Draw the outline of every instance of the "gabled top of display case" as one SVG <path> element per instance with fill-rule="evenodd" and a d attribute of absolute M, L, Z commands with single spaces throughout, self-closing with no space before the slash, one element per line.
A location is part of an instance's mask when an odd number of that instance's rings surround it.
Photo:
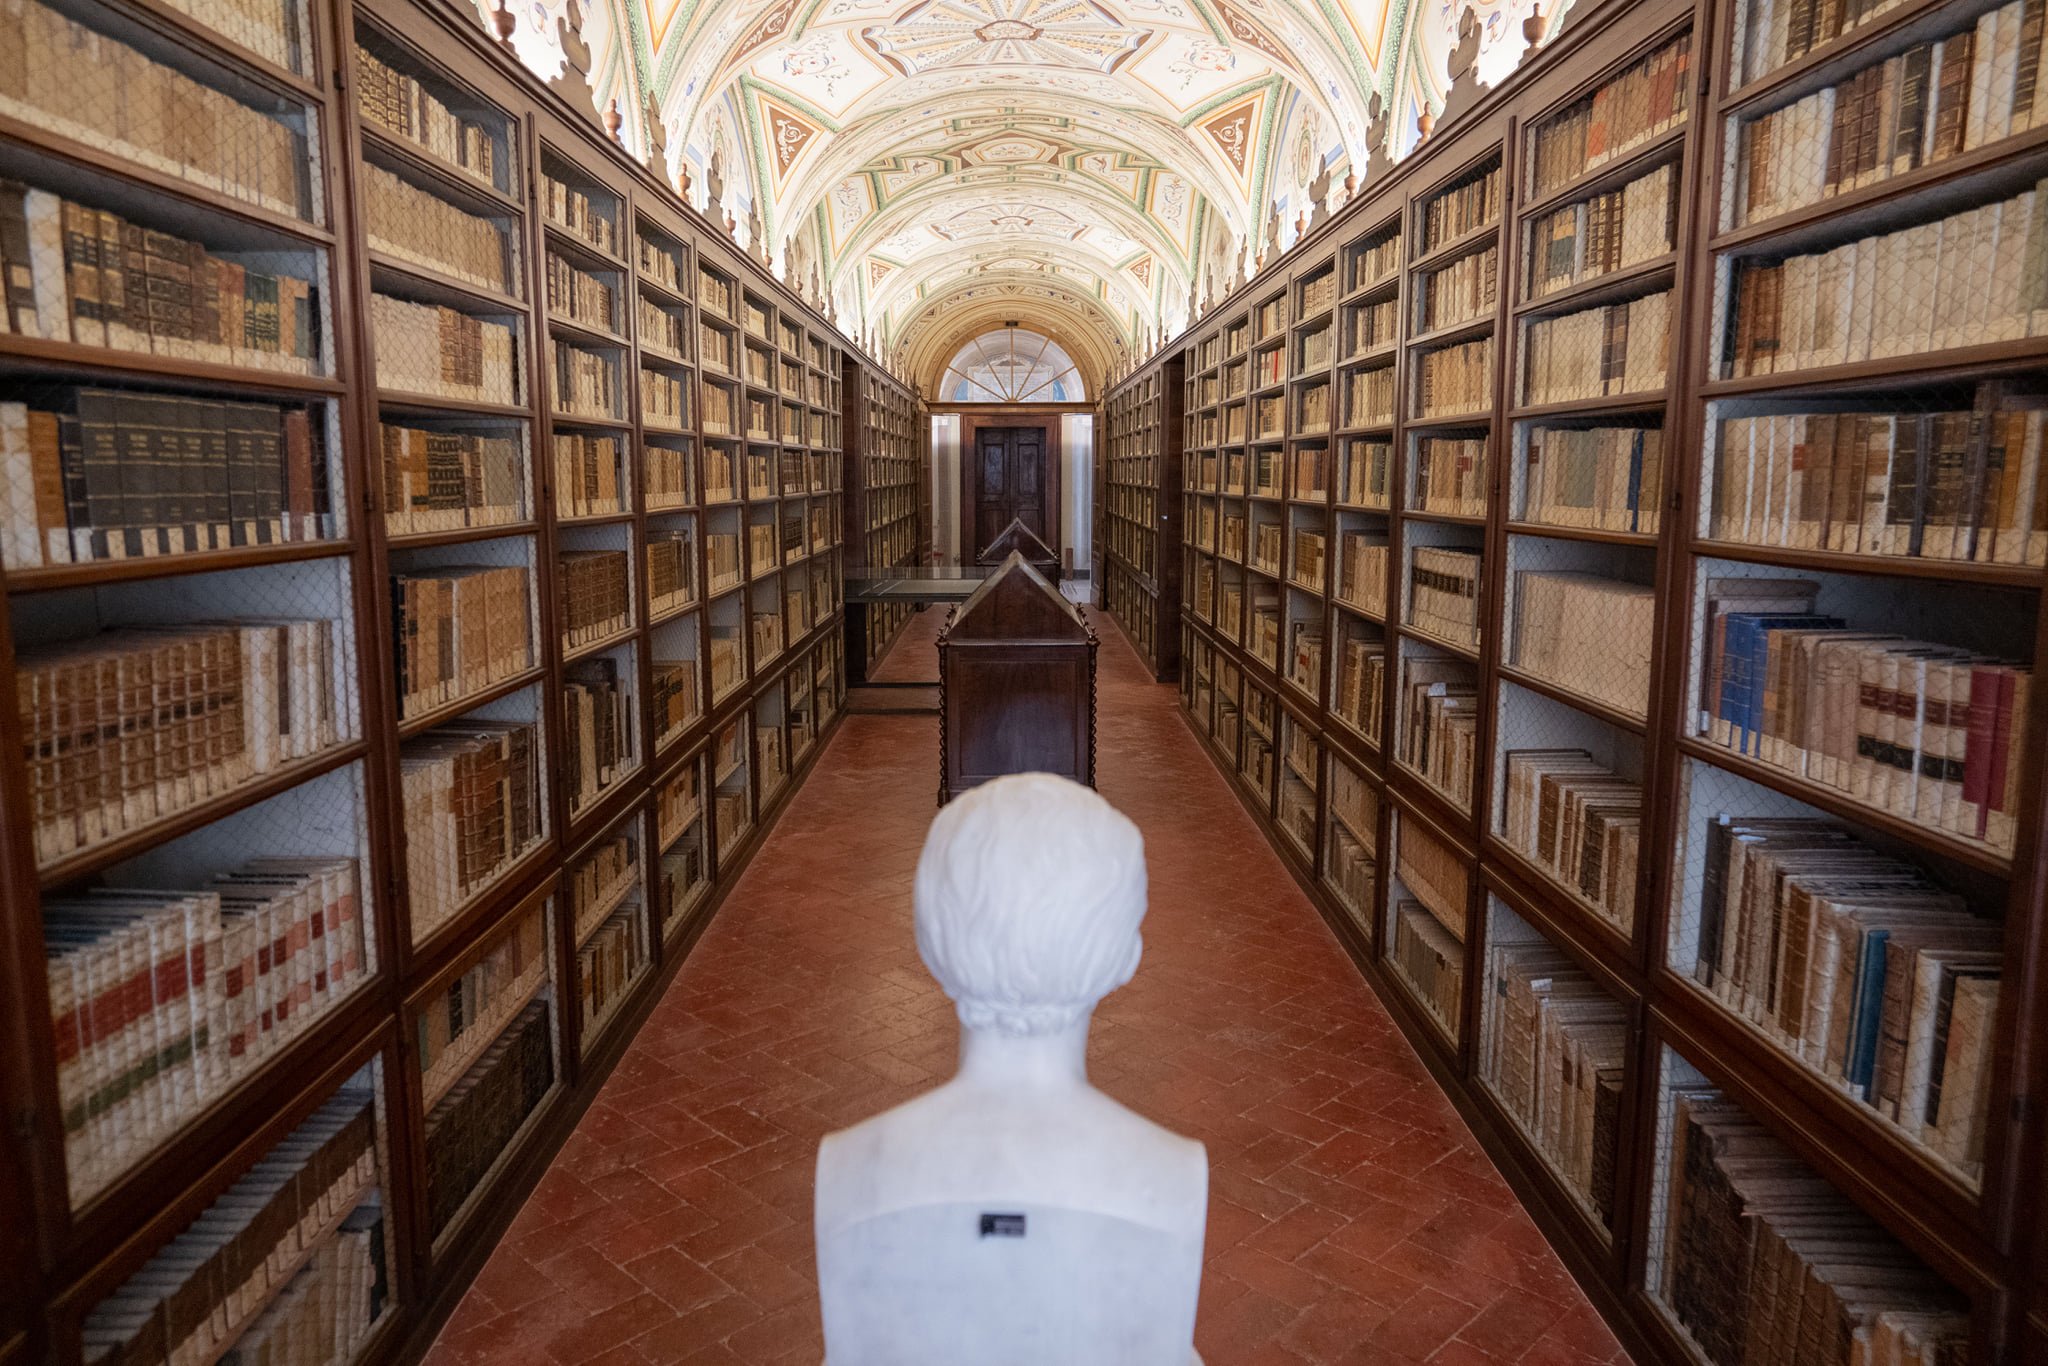
<path fill-rule="evenodd" d="M 963 641 L 1049 641 L 1089 643 L 1094 635 L 1079 610 L 1020 553 L 1013 550 L 956 610 L 948 624 L 943 639 L 947 643 Z"/>
<path fill-rule="evenodd" d="M 1058 556 L 1042 539 L 1022 523 L 1021 519 L 1014 518 L 980 555 L 977 562 L 983 564 L 998 563 L 1013 552 L 1020 554 L 1034 565 L 1045 566 L 1058 566 Z"/>

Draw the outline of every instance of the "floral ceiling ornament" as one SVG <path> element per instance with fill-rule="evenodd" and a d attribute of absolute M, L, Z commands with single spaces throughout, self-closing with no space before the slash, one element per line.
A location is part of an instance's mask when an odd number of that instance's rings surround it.
<path fill-rule="evenodd" d="M 1113 73 L 1151 38 L 1151 30 L 1127 28 L 1117 16 L 1089 0 L 925 0 L 889 23 L 862 28 L 860 38 L 877 57 L 905 76 L 958 67 L 1050 67 Z"/>

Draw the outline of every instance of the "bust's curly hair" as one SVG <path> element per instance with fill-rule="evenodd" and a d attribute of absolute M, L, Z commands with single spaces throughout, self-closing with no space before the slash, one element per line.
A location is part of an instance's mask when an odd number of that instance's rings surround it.
<path fill-rule="evenodd" d="M 1016 1035 L 1054 1034 L 1085 1016 L 1099 1000 L 1131 979 L 1143 950 L 1138 928 L 1146 910 L 1147 888 L 1142 837 L 1136 826 L 1091 789 L 1052 775 L 1034 773 L 1000 778 L 964 793 L 941 811 L 930 828 L 916 872 L 914 895 L 916 939 L 923 961 L 955 1003 L 964 1026 Z"/>

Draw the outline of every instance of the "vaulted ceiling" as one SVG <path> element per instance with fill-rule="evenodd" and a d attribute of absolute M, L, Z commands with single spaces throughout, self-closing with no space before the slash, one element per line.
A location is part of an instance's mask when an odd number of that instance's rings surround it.
<path fill-rule="evenodd" d="M 1179 328 L 1206 274 L 1219 284 L 1273 229 L 1284 246 L 1312 196 L 1340 185 L 1353 160 L 1364 165 L 1372 97 L 1387 107 L 1396 155 L 1413 142 L 1415 114 L 1438 105 L 1461 3 L 1450 0 L 586 0 L 583 34 L 595 54 L 591 78 L 601 106 L 617 98 L 628 145 L 644 151 L 655 119 L 672 165 L 687 165 L 693 201 L 717 218 L 730 214 L 743 244 L 754 233 L 792 284 L 828 296 L 847 331 L 935 376 L 957 344 L 997 318 L 1022 316 L 1066 343 L 1091 386 Z M 1482 22 L 1481 79 L 1497 79 L 1519 59 L 1528 0 L 1473 0 Z M 573 0 L 528 0 L 515 44 L 543 75 L 559 68 L 554 17 Z"/>

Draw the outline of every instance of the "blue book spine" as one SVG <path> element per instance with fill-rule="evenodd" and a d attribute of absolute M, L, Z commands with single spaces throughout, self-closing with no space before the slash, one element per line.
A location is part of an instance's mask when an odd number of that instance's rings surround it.
<path fill-rule="evenodd" d="M 1717 711 L 1717 718 L 1739 727 L 1744 711 L 1742 704 L 1742 679 L 1743 663 L 1741 646 L 1748 614 L 1732 613 L 1721 618 L 1722 644 L 1720 694 Z"/>
<path fill-rule="evenodd" d="M 1627 506 L 1630 514 L 1629 529 L 1632 533 L 1640 530 L 1644 442 L 1642 430 L 1636 430 L 1632 436 L 1629 463 Z"/>
<path fill-rule="evenodd" d="M 1874 1069 L 1877 1042 L 1882 1012 L 1886 971 L 1888 930 L 1871 930 L 1863 936 L 1855 997 L 1851 1011 L 1849 1037 L 1844 1067 L 1845 1077 L 1860 1099 L 1867 1096 Z"/>

